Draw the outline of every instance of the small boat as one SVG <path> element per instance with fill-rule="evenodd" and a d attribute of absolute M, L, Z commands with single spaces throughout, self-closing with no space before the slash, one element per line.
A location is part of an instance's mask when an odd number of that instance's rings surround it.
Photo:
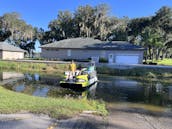
<path fill-rule="evenodd" d="M 89 70 L 89 68 L 83 68 L 80 72 L 80 74 L 76 74 L 75 76 L 72 76 L 72 78 L 67 78 L 67 77 L 70 73 L 70 71 L 66 71 L 65 74 L 65 78 L 61 81 L 60 82 L 60 86 L 64 87 L 75 88 L 86 88 L 96 83 L 98 80 L 95 68 L 96 67 L 92 68 L 92 70 Z"/>

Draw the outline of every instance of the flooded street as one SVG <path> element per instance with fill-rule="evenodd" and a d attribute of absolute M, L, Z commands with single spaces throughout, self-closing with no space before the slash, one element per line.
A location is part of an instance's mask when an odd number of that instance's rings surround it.
<path fill-rule="evenodd" d="M 157 80 L 152 81 L 150 80 L 146 82 L 138 79 L 137 78 L 133 79 L 125 77 L 113 76 L 98 75 L 99 82 L 88 89 L 84 91 L 77 91 L 60 87 L 59 84 L 60 78 L 56 76 L 43 75 L 26 73 L 5 72 L 1 72 L 1 79 L 0 83 L 6 88 L 13 91 L 31 95 L 35 96 L 46 97 L 54 97 L 52 98 L 61 97 L 71 97 L 81 99 L 94 99 L 103 100 L 107 105 L 109 112 L 109 116 L 106 118 L 95 117 L 91 115 L 87 114 L 82 114 L 71 119 L 60 121 L 55 122 L 50 119 L 48 125 L 55 123 L 57 124 L 52 128 L 70 129 L 85 128 L 106 129 L 104 128 L 113 129 L 170 129 L 172 126 L 172 111 L 171 113 L 172 105 L 172 85 L 163 84 Z M 5 122 L 0 122 L 0 125 L 5 124 Z M 35 116 L 34 118 L 39 116 Z M 8 124 L 3 126 L 9 125 Z"/>

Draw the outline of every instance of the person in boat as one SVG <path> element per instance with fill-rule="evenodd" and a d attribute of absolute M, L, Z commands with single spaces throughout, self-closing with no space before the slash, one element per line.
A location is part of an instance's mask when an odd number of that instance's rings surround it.
<path fill-rule="evenodd" d="M 65 74 L 66 80 L 72 80 L 75 74 L 76 70 L 76 65 L 74 61 L 72 60 L 70 64 L 69 63 L 68 71 L 65 71 Z"/>
<path fill-rule="evenodd" d="M 77 67 L 77 68 L 75 72 L 75 76 L 81 75 L 82 69 L 82 67 L 80 63 Z"/>
<path fill-rule="evenodd" d="M 95 66 L 94 62 L 91 62 L 90 65 L 87 70 L 88 70 L 88 73 L 90 73 L 94 71 L 95 70 Z"/>
<path fill-rule="evenodd" d="M 73 80 L 76 76 L 80 74 L 80 70 L 76 69 L 77 68 L 76 63 L 72 60 L 70 64 L 69 65 L 69 70 L 66 74 L 65 72 L 66 78 L 66 80 Z"/>
<path fill-rule="evenodd" d="M 79 66 L 78 64 L 78 68 L 76 64 L 73 60 L 72 60 L 70 64 L 69 65 L 69 71 L 67 71 L 65 72 L 66 80 L 72 80 L 76 78 L 76 76 L 77 76 L 81 75 L 82 69 L 81 63 Z"/>
<path fill-rule="evenodd" d="M 69 66 L 70 71 L 71 71 L 73 76 L 75 76 L 76 68 L 76 63 L 72 60 Z"/>
<path fill-rule="evenodd" d="M 95 70 L 95 63 L 93 62 L 91 62 L 89 67 L 87 68 L 88 78 L 88 79 L 92 78 L 93 74 Z"/>

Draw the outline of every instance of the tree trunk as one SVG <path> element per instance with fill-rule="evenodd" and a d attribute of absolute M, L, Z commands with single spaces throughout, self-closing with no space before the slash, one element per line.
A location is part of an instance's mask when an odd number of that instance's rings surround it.
<path fill-rule="evenodd" d="M 154 60 L 156 53 L 156 49 L 154 47 L 152 50 L 152 62 Z"/>
<path fill-rule="evenodd" d="M 168 58 L 168 52 L 169 51 L 165 52 L 165 58 Z"/>
<path fill-rule="evenodd" d="M 148 51 L 146 46 L 145 57 L 144 56 L 145 62 L 147 62 L 148 56 Z"/>
<path fill-rule="evenodd" d="M 62 31 L 63 38 L 66 38 L 66 35 L 64 31 Z"/>
<path fill-rule="evenodd" d="M 162 56 L 161 60 L 163 60 L 165 55 L 165 51 L 163 49 L 162 52 Z"/>
<path fill-rule="evenodd" d="M 149 59 L 151 60 L 152 59 L 151 48 L 150 46 L 149 48 Z"/>
<path fill-rule="evenodd" d="M 158 48 L 160 49 L 157 49 L 156 58 L 156 60 L 159 60 L 160 56 L 160 53 L 162 49 Z"/>

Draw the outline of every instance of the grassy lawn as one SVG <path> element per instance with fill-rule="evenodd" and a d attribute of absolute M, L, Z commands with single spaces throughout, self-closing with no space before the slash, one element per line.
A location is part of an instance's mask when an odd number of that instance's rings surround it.
<path fill-rule="evenodd" d="M 88 110 L 95 111 L 100 115 L 106 115 L 107 113 L 105 106 L 105 105 L 102 101 L 101 103 L 97 101 L 82 99 L 62 98 L 44 98 L 31 96 L 20 93 L 18 93 L 4 89 L 3 87 L 0 87 L 0 113 L 13 113 L 17 112 L 24 111 L 35 113 L 41 113 L 49 115 L 50 117 L 59 118 L 63 118 L 70 117 L 79 113 L 85 110 Z"/>
<path fill-rule="evenodd" d="M 159 60 L 157 61 L 158 65 L 172 65 L 172 59 L 165 59 L 163 60 Z"/>
<path fill-rule="evenodd" d="M 157 65 L 172 65 L 172 59 L 166 59 L 168 58 L 161 60 L 152 60 L 154 61 L 150 60 L 147 60 L 148 65 L 150 62 L 157 63 Z M 145 62 L 145 60 L 142 61 Z"/>

